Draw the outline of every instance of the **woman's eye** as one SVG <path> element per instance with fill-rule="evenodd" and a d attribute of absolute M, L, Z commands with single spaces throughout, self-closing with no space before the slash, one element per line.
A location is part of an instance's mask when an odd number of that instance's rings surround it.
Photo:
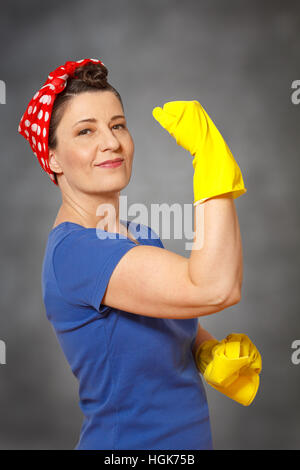
<path fill-rule="evenodd" d="M 93 131 L 89 128 L 86 128 L 79 131 L 78 135 L 86 135 L 91 132 Z M 113 128 L 117 128 L 120 127 L 125 128 L 125 125 L 123 124 L 118 124 L 114 126 L 113 127 Z"/>
<path fill-rule="evenodd" d="M 86 135 L 87 132 L 85 131 L 89 131 L 91 130 L 87 128 L 82 130 L 77 134 L 80 135 Z"/>

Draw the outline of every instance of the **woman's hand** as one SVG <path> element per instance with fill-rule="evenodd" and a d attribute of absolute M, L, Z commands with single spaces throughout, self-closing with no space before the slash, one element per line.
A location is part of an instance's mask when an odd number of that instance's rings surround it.
<path fill-rule="evenodd" d="M 201 150 L 202 145 L 205 140 L 205 137 L 207 133 L 208 125 L 204 111 L 200 103 L 194 100 L 195 101 L 178 101 L 168 102 L 164 104 L 163 109 L 160 107 L 155 107 L 152 112 L 153 116 L 170 134 L 176 140 L 177 144 L 181 146 L 191 153 L 192 156 L 195 156 L 196 152 Z"/>
<path fill-rule="evenodd" d="M 155 107 L 152 112 L 153 117 L 173 136 L 178 144 L 190 152 L 193 157 L 194 177 L 193 181 L 194 193 L 194 204 L 201 202 L 211 197 L 226 194 L 230 197 L 236 198 L 246 192 L 241 172 L 231 152 L 222 136 L 206 112 L 198 101 L 195 100 L 191 101 L 175 101 L 165 103 L 163 107 Z"/>
<path fill-rule="evenodd" d="M 195 359 L 198 369 L 203 375 L 207 383 L 226 395 L 231 398 L 246 406 L 252 402 L 257 392 L 259 384 L 259 374 L 262 368 L 261 354 L 246 334 L 233 334 L 229 335 L 221 341 L 212 340 L 206 341 L 200 345 L 195 354 Z"/>

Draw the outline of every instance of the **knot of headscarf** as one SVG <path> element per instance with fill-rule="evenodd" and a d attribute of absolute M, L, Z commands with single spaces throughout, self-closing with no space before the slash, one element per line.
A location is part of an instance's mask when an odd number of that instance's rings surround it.
<path fill-rule="evenodd" d="M 30 101 L 21 119 L 18 127 L 18 131 L 29 143 L 34 154 L 37 158 L 42 168 L 50 177 L 54 184 L 57 184 L 53 173 L 49 166 L 49 153 L 48 146 L 49 126 L 51 118 L 51 113 L 56 96 L 63 91 L 67 84 L 67 79 L 73 77 L 76 69 L 90 62 L 105 65 L 100 59 L 82 59 L 77 61 L 68 61 L 63 65 L 58 67 L 48 75 L 48 77 L 44 84 L 34 95 Z"/>

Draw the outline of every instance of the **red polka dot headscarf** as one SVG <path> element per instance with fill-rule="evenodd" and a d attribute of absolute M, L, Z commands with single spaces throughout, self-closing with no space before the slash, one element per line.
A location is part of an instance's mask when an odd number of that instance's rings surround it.
<path fill-rule="evenodd" d="M 50 73 L 44 85 L 35 94 L 29 103 L 23 115 L 19 124 L 18 131 L 29 143 L 34 154 L 37 158 L 43 170 L 47 172 L 53 183 L 57 185 L 54 175 L 49 166 L 49 158 L 48 143 L 49 127 L 53 105 L 56 97 L 66 87 L 68 78 L 73 77 L 76 69 L 90 62 L 105 65 L 100 59 L 83 59 L 76 61 L 68 61 L 62 66 L 60 66 Z"/>

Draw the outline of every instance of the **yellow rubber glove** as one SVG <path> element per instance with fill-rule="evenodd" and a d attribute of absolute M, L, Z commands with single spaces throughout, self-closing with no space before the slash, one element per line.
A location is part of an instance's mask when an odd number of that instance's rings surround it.
<path fill-rule="evenodd" d="M 211 197 L 224 194 L 235 199 L 243 194 L 248 190 L 245 188 L 241 171 L 224 139 L 206 112 L 198 101 L 194 100 L 192 101 L 174 101 L 165 103 L 163 107 L 155 107 L 152 111 L 153 116 L 175 139 L 177 144 L 189 151 L 194 158 L 192 163 L 194 168 L 193 186 L 194 194 L 194 206 Z"/>
<path fill-rule="evenodd" d="M 209 340 L 202 343 L 198 348 L 195 354 L 195 361 L 198 369 L 202 374 L 207 383 L 230 398 L 245 406 L 250 405 L 255 398 L 259 385 L 259 374 L 262 368 L 261 356 L 255 345 L 251 341 L 247 335 L 234 333 L 229 335 L 220 342 L 216 340 Z"/>

